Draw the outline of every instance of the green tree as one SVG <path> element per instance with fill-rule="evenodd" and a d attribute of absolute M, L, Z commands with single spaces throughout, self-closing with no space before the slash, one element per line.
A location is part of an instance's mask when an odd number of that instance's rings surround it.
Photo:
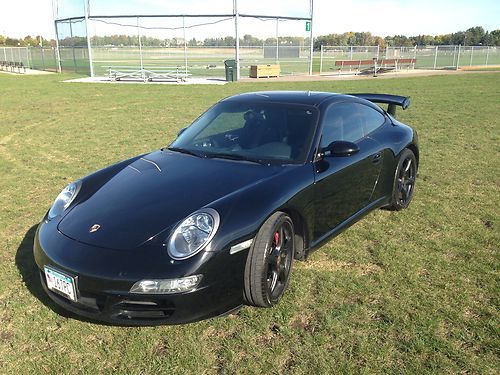
<path fill-rule="evenodd" d="M 500 46 L 500 29 L 497 29 L 490 32 L 491 44 L 489 45 L 496 46 Z"/>
<path fill-rule="evenodd" d="M 485 35 L 485 31 L 482 26 L 477 26 L 467 29 L 465 32 L 465 37 L 467 44 L 465 45 L 480 45 Z"/>

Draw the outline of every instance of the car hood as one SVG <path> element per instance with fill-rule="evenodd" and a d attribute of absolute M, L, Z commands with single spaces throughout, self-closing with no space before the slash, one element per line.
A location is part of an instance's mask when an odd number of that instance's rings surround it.
<path fill-rule="evenodd" d="M 265 166 L 246 162 L 216 159 L 208 159 L 167 151 L 157 151 L 138 159 L 118 172 L 88 198 L 78 203 L 63 217 L 58 227 L 59 231 L 73 239 L 90 245 L 114 249 L 130 250 L 153 238 L 162 231 L 174 225 L 193 212 L 231 193 L 262 181 L 278 173 L 281 167 Z"/>

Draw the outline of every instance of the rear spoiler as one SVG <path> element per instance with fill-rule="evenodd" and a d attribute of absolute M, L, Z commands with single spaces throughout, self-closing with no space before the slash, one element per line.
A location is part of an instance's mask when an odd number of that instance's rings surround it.
<path fill-rule="evenodd" d="M 357 93 L 349 95 L 358 97 L 375 103 L 379 103 L 388 104 L 387 112 L 391 115 L 395 117 L 396 110 L 396 106 L 400 106 L 404 110 L 409 107 L 410 103 L 410 98 L 408 97 L 394 95 L 384 94 Z"/>

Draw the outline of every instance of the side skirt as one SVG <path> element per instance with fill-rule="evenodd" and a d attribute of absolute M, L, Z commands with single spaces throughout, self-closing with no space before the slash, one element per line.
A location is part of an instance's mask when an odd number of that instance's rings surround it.
<path fill-rule="evenodd" d="M 373 210 L 387 205 L 390 199 L 390 196 L 384 196 L 366 206 L 360 210 L 344 221 L 339 224 L 329 232 L 319 238 L 311 243 L 310 247 L 306 251 L 306 257 L 312 252 L 319 248 L 329 240 L 342 232 L 358 221 L 363 217 Z"/>

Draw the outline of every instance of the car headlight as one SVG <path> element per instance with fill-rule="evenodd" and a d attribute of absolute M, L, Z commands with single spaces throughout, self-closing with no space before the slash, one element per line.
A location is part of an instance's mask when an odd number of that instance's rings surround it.
<path fill-rule="evenodd" d="M 151 279 L 141 280 L 135 283 L 130 290 L 130 293 L 145 294 L 171 294 L 187 292 L 191 291 L 196 288 L 202 279 L 202 275 L 194 275 L 176 279 Z"/>
<path fill-rule="evenodd" d="M 76 181 L 71 183 L 64 188 L 55 200 L 48 213 L 48 219 L 50 220 L 62 214 L 70 205 L 73 201 L 77 195 L 80 189 L 81 183 L 80 181 Z"/>
<path fill-rule="evenodd" d="M 220 215 L 213 209 L 207 208 L 193 214 L 188 217 L 179 224 L 170 236 L 167 246 L 168 252 L 171 257 L 175 259 L 186 259 L 196 254 L 207 246 L 217 231 L 220 221 Z"/>

